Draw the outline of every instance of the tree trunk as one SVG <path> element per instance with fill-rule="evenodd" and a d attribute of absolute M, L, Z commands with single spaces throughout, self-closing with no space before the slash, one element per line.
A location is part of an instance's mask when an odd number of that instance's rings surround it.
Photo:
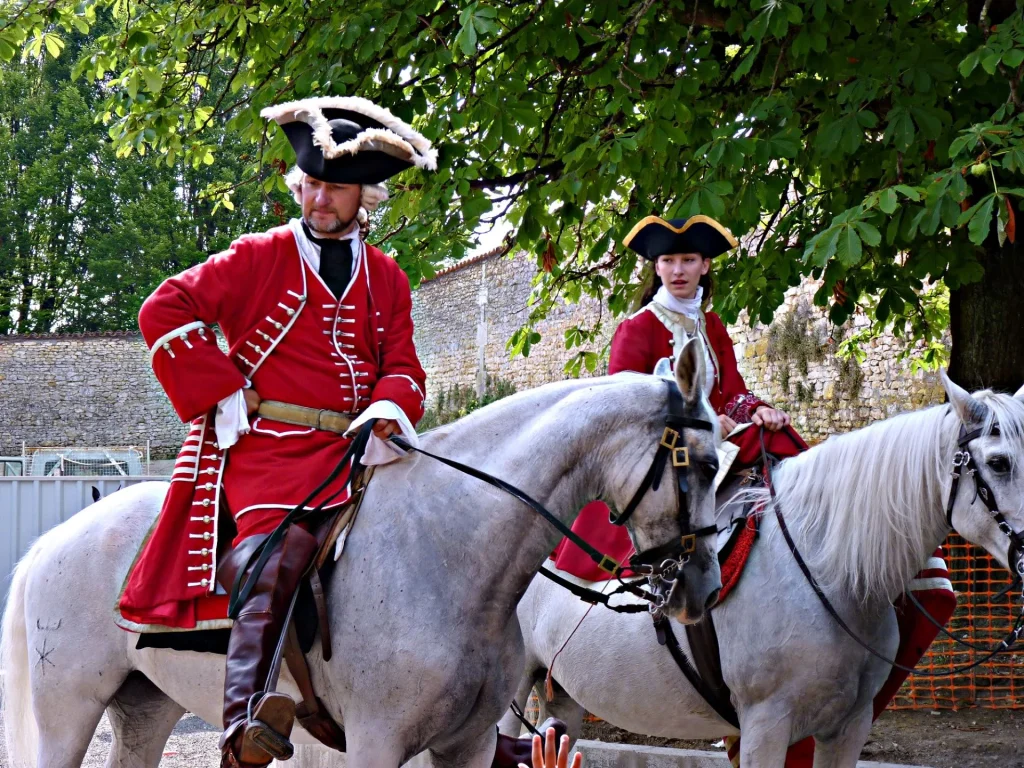
<path fill-rule="evenodd" d="M 980 259 L 984 272 L 982 280 L 950 292 L 950 320 L 952 345 L 949 375 L 957 383 L 970 391 L 987 388 L 1013 393 L 1024 384 L 1024 249 L 1007 241 L 1002 248 L 992 235 L 985 243 L 986 248 Z"/>

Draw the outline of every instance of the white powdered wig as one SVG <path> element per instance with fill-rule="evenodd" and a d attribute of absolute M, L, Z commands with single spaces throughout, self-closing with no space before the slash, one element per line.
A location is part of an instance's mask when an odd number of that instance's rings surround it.
<path fill-rule="evenodd" d="M 364 184 L 361 188 L 360 206 L 368 211 L 374 211 L 383 202 L 389 200 L 389 194 L 384 184 Z M 301 187 L 306 175 L 299 166 L 293 166 L 285 176 L 285 181 L 296 202 L 301 206 Z"/>
<path fill-rule="evenodd" d="M 345 154 L 355 154 L 364 149 L 382 151 L 410 162 L 419 168 L 432 171 L 437 169 L 437 152 L 426 138 L 388 110 L 360 97 L 321 97 L 290 102 L 262 109 L 261 116 L 281 124 L 297 121 L 305 122 L 313 128 L 313 143 L 320 148 L 326 159 L 334 159 Z M 362 131 L 357 137 L 339 144 L 334 141 L 329 122 L 323 114 L 323 109 L 341 109 L 362 114 L 383 125 L 383 129 L 369 128 Z"/>
<path fill-rule="evenodd" d="M 942 538 L 946 529 L 945 506 L 951 483 L 950 470 L 961 423 L 951 406 L 945 405 L 895 417 L 845 435 L 835 436 L 808 451 L 782 462 L 773 474 L 780 509 L 812 574 L 825 590 L 840 590 L 863 602 L 880 599 L 893 600 L 924 565 L 921 554 Z M 986 433 L 997 420 L 1003 439 L 1017 452 L 1024 437 L 1024 402 L 1009 395 L 984 391 L 973 395 L 989 409 Z M 773 516 L 767 490 L 748 491 L 742 495 L 765 503 L 767 516 Z"/>

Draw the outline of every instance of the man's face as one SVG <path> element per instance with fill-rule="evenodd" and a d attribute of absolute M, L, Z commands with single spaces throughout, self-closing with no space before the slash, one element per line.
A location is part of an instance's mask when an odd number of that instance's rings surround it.
<path fill-rule="evenodd" d="M 302 211 L 303 219 L 312 230 L 325 234 L 338 234 L 347 230 L 355 218 L 359 207 L 361 195 L 361 184 L 333 184 L 322 181 L 306 174 L 301 187 Z"/>

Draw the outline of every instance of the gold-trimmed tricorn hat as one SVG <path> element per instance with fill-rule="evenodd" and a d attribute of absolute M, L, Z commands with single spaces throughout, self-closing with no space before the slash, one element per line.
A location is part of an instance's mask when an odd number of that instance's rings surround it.
<path fill-rule="evenodd" d="M 426 170 L 437 170 L 437 153 L 426 138 L 388 110 L 359 96 L 309 98 L 266 108 L 261 111 L 261 116 L 281 126 L 294 150 L 298 167 L 307 174 L 328 183 L 353 184 L 377 184 L 406 169 L 416 167 Z"/>
<path fill-rule="evenodd" d="M 713 258 L 737 246 L 738 241 L 727 228 L 710 217 L 703 215 L 696 215 L 686 219 L 663 219 L 657 216 L 647 216 L 635 225 L 623 241 L 623 245 L 649 260 L 656 260 L 660 255 L 682 253 L 699 253 L 706 258 Z"/>

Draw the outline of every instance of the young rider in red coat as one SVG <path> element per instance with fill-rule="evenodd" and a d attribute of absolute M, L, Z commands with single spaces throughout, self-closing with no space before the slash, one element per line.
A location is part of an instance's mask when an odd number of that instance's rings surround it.
<path fill-rule="evenodd" d="M 664 220 L 651 215 L 635 225 L 623 244 L 651 262 L 649 283 L 641 299 L 641 309 L 619 325 L 612 340 L 608 374 L 624 371 L 653 374 L 660 361 L 673 359 L 674 350 L 695 334 L 703 340 L 706 366 L 705 391 L 719 419 L 722 432 L 735 446 L 732 469 L 749 468 L 761 460 L 760 427 L 764 426 L 767 451 L 780 458 L 791 456 L 807 447 L 790 425 L 790 417 L 749 392 L 737 366 L 733 345 L 724 324 L 715 313 L 705 311 L 711 292 L 710 260 L 738 245 L 730 231 L 711 218 L 698 215 L 687 220 Z M 582 510 L 572 529 L 620 563 L 629 556 L 633 546 L 625 529 L 609 523 L 608 509 L 603 502 L 594 502 Z M 565 539 L 556 551 L 556 567 L 584 578 L 599 580 L 608 578 L 580 549 Z"/>
<path fill-rule="evenodd" d="M 685 220 L 665 220 L 651 215 L 635 225 L 623 243 L 653 264 L 650 282 L 642 297 L 640 310 L 620 324 L 612 341 L 608 374 L 626 371 L 653 373 L 661 360 L 668 358 L 691 336 L 698 335 L 703 339 L 707 366 L 706 392 L 718 417 L 723 434 L 734 446 L 731 470 L 753 467 L 761 458 L 760 430 L 763 426 L 766 450 L 779 459 L 792 456 L 808 447 L 790 425 L 790 417 L 750 393 L 738 369 L 731 339 L 718 315 L 704 309 L 711 296 L 711 260 L 739 244 L 729 231 L 711 217 L 698 215 Z M 603 552 L 622 563 L 634 549 L 625 528 L 611 525 L 607 505 L 598 501 L 584 507 L 572 529 Z M 939 622 L 948 621 L 955 607 L 955 597 L 939 550 L 911 586 L 915 596 Z M 903 599 L 897 602 L 900 642 L 896 662 L 909 667 L 918 663 L 938 631 Z M 555 552 L 555 567 L 594 581 L 609 578 L 577 547 L 565 539 Z M 814 741 L 808 738 L 792 746 L 787 757 L 786 768 L 812 768 Z M 908 675 L 895 668 L 875 699 L 875 715 L 882 713 Z M 729 752 L 738 762 L 738 740 L 733 740 Z"/>

